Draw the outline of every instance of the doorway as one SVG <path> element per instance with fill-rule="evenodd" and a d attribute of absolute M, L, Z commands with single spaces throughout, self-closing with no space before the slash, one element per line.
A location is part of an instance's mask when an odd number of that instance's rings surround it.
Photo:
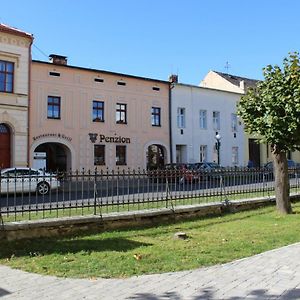
<path fill-rule="evenodd" d="M 0 169 L 10 167 L 11 165 L 11 132 L 9 127 L 5 124 L 1 123 L 0 126 Z"/>

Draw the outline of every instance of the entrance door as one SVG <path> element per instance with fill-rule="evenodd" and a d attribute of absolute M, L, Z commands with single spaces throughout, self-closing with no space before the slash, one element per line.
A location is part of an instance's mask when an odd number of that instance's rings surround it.
<path fill-rule="evenodd" d="M 253 162 L 253 166 L 256 167 L 260 167 L 260 146 L 257 140 L 255 139 L 249 139 L 249 160 Z"/>
<path fill-rule="evenodd" d="M 10 131 L 8 126 L 2 123 L 1 125 L 0 123 L 0 169 L 10 167 L 11 160 L 10 151 L 10 146 L 11 142 L 10 135 Z"/>
<path fill-rule="evenodd" d="M 148 147 L 148 151 L 147 156 L 148 156 L 147 161 L 147 169 L 152 170 L 159 169 L 163 168 L 165 161 L 164 153 L 164 149 L 163 146 L 154 144 Z"/>

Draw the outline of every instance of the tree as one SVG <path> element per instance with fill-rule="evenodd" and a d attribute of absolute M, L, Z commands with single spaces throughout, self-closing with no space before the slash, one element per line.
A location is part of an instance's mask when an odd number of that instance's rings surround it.
<path fill-rule="evenodd" d="M 299 53 L 294 52 L 284 59 L 282 67 L 269 65 L 263 69 L 264 80 L 259 82 L 255 88 L 249 88 L 238 104 L 238 115 L 242 118 L 245 125 L 245 129 L 249 134 L 253 133 L 259 136 L 261 142 L 270 144 L 273 161 L 275 177 L 275 192 L 277 209 L 282 213 L 287 214 L 292 212 L 289 196 L 289 183 L 287 159 L 287 151 L 294 151 L 300 149 L 300 74 Z"/>

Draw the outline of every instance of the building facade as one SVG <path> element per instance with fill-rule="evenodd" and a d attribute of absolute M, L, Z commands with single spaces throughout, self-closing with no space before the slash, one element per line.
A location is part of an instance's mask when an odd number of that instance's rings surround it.
<path fill-rule="evenodd" d="M 0 168 L 15 166 L 28 166 L 28 141 L 29 131 L 28 127 L 29 91 L 29 86 L 31 54 L 31 45 L 34 37 L 30 34 L 0 23 Z"/>
<path fill-rule="evenodd" d="M 169 106 L 169 82 L 110 72 L 77 67 L 67 65 L 67 57 L 51 55 L 51 62 L 32 61 L 30 125 L 30 166 L 36 166 L 41 159 L 45 161 L 45 167 L 49 170 L 78 170 L 83 168 L 92 170 L 96 167 L 101 169 L 146 168 L 156 168 L 170 161 Z"/>
<path fill-rule="evenodd" d="M 190 163 L 201 162 L 219 162 L 223 166 L 241 166 L 245 165 L 244 154 L 244 129 L 236 114 L 236 104 L 240 97 L 240 93 L 205 88 L 186 84 L 174 83 L 171 90 L 172 124 L 172 145 L 173 157 L 176 158 L 176 162 Z M 219 145 L 216 136 L 219 138 Z"/>

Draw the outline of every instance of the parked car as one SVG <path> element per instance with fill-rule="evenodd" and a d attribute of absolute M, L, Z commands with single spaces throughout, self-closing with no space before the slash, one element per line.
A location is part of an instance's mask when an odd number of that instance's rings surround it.
<path fill-rule="evenodd" d="M 191 170 L 193 170 L 195 179 L 197 176 L 198 180 L 205 181 L 213 181 L 218 180 L 222 177 L 220 177 L 221 173 L 225 170 L 225 168 L 214 162 L 198 162 L 200 163 L 195 163 L 190 166 Z"/>
<path fill-rule="evenodd" d="M 218 164 L 214 162 L 199 162 L 201 163 L 197 163 L 193 164 L 193 168 L 196 169 L 201 170 L 212 171 L 219 170 L 217 171 L 224 169 L 224 167 L 222 167 Z"/>
<path fill-rule="evenodd" d="M 287 162 L 288 166 L 288 170 L 289 176 L 290 178 L 295 177 L 298 173 L 299 168 L 298 163 L 294 162 L 296 161 L 290 160 L 288 158 Z M 263 168 L 265 177 L 267 179 L 273 180 L 274 178 L 274 166 L 272 161 L 267 163 L 266 163 Z"/>
<path fill-rule="evenodd" d="M 41 195 L 47 195 L 51 189 L 56 189 L 60 187 L 60 182 L 54 174 L 47 173 L 41 170 L 39 170 L 28 168 L 16 167 L 18 168 L 7 168 L 0 171 L 1 184 L 0 189 L 0 194 L 12 193 L 35 192 Z"/>

